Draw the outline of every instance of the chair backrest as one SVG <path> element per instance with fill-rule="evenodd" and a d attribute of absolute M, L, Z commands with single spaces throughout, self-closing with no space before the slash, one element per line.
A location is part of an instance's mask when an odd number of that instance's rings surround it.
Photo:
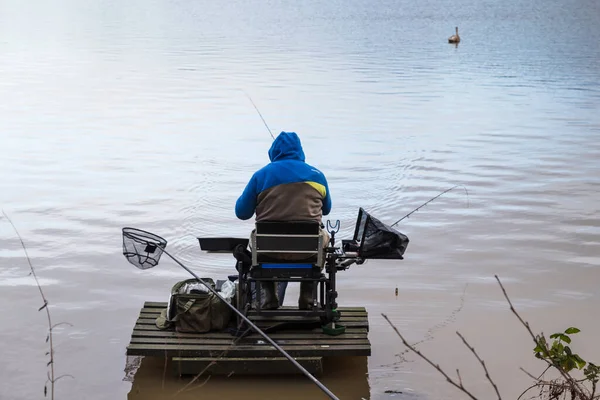
<path fill-rule="evenodd" d="M 251 245 L 252 251 L 252 259 L 253 265 L 258 265 L 264 263 L 304 264 L 308 263 L 320 265 L 324 256 L 322 238 L 320 234 L 320 224 L 315 221 L 261 221 L 255 223 L 256 231 Z"/>

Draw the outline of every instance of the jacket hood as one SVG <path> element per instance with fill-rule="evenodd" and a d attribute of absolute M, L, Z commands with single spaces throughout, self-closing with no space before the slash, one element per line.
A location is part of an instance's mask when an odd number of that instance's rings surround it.
<path fill-rule="evenodd" d="M 284 132 L 282 131 L 275 139 L 268 152 L 269 158 L 271 162 L 287 159 L 291 159 L 305 161 L 305 157 L 299 137 L 295 132 Z"/>

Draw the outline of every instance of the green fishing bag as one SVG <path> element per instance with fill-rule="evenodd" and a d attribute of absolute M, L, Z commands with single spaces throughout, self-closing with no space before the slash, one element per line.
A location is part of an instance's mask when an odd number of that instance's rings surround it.
<path fill-rule="evenodd" d="M 204 333 L 206 332 L 225 329 L 231 320 L 232 313 L 230 308 L 212 292 L 205 287 L 201 282 L 196 279 L 188 279 L 176 283 L 172 288 L 167 309 L 163 311 L 156 321 L 156 324 L 159 329 L 169 329 L 174 327 L 177 332 L 196 333 Z M 203 278 L 201 279 L 215 289 L 215 284 L 213 280 L 209 278 Z M 193 291 L 185 290 L 191 286 L 195 289 Z"/>

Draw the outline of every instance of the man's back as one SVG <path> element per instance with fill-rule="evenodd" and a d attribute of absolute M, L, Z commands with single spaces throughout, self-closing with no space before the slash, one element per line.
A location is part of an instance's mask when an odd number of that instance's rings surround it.
<path fill-rule="evenodd" d="M 236 216 L 243 220 L 249 219 L 256 213 L 256 221 L 270 220 L 275 221 L 311 220 L 321 222 L 322 215 L 328 215 L 331 209 L 331 199 L 326 178 L 317 168 L 305 163 L 305 157 L 300 140 L 295 132 L 281 132 L 274 141 L 268 153 L 271 162 L 253 174 L 242 194 L 237 200 L 235 208 Z M 314 282 L 308 281 L 302 281 L 300 285 L 300 291 L 298 303 L 299 309 L 308 309 L 312 306 L 313 298 Z M 265 291 L 264 302 L 264 309 L 276 309 L 284 298 L 277 299 L 275 292 L 275 282 L 264 282 L 260 284 Z M 329 239 L 327 233 L 321 228 L 321 234 L 323 238 L 323 247 L 327 246 Z M 287 254 L 282 258 L 287 260 L 307 256 L 300 254 Z M 281 282 L 282 288 L 280 296 L 284 296 L 287 282 Z M 255 234 L 253 230 L 251 237 Z M 323 268 L 323 264 L 318 267 Z"/>
<path fill-rule="evenodd" d="M 322 172 L 305 162 L 305 157 L 300 140 L 295 132 L 281 132 L 274 141 L 269 151 L 270 163 L 254 173 L 244 191 L 236 203 L 235 211 L 238 218 L 245 220 L 251 218 L 256 211 L 256 221 L 267 220 L 314 220 L 320 222 L 323 215 L 328 215 L 331 209 L 331 198 L 327 181 Z"/>

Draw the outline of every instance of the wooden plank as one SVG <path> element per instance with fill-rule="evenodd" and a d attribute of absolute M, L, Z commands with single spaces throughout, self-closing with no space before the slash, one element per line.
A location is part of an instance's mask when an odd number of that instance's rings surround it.
<path fill-rule="evenodd" d="M 251 316 L 247 318 L 254 322 L 258 321 L 279 322 L 307 322 L 320 321 L 320 318 L 315 316 L 306 317 L 300 316 L 280 316 L 276 315 L 274 316 Z M 365 315 L 352 315 L 340 314 L 340 320 L 355 321 L 362 321 L 360 320 L 368 321 L 368 317 Z M 159 315 L 158 313 L 140 313 L 137 318 L 147 319 L 151 319 L 155 320 Z M 231 318 L 237 318 L 234 314 Z"/>
<path fill-rule="evenodd" d="M 147 318 L 155 318 L 159 316 L 162 311 L 158 309 L 154 310 L 151 308 L 143 308 L 139 315 L 145 316 Z M 340 311 L 340 315 L 344 318 L 350 317 L 351 318 L 367 318 L 370 316 L 366 313 L 360 312 L 356 312 Z M 250 312 L 249 317 L 250 319 L 261 318 L 261 319 L 268 318 L 273 318 L 273 316 L 260 315 L 256 315 Z M 303 318 L 300 316 L 286 316 L 286 318 Z M 317 318 L 319 317 L 312 316 L 308 318 Z M 284 316 L 274 316 L 277 318 L 280 318 Z"/>
<path fill-rule="evenodd" d="M 306 318 L 294 316 L 274 316 L 270 317 L 262 316 L 252 316 L 248 318 L 254 323 L 261 322 L 277 323 L 280 322 L 302 322 L 309 323 L 314 322 L 318 322 L 321 320 L 317 317 Z M 342 321 L 368 321 L 367 317 L 358 316 L 360 317 L 341 315 L 339 321 L 343 323 Z M 159 314 L 153 314 L 143 313 L 145 314 L 140 314 L 138 318 L 144 320 L 151 320 L 155 321 Z"/>
<path fill-rule="evenodd" d="M 147 329 L 153 330 L 157 329 L 154 320 L 138 320 L 133 328 L 136 330 L 149 330 Z M 352 327 L 353 328 L 363 328 L 368 329 L 368 323 L 366 322 L 340 321 L 339 324 L 344 326 L 348 328 Z M 273 324 L 263 325 L 257 324 L 259 329 L 265 329 Z"/>
<path fill-rule="evenodd" d="M 146 356 L 171 357 L 175 356 L 186 357 L 219 357 L 224 354 L 230 357 L 274 357 L 281 356 L 281 353 L 271 345 L 249 346 L 235 346 L 217 345 L 208 347 L 199 345 L 130 344 L 127 348 L 127 355 L 134 356 Z M 340 356 L 371 356 L 371 345 L 360 345 L 328 344 L 326 345 L 295 346 L 281 345 L 280 347 L 293 357 Z"/>
<path fill-rule="evenodd" d="M 339 336 L 332 336 L 323 334 L 321 328 L 312 330 L 288 331 L 287 330 L 268 334 L 272 339 L 304 339 L 312 338 L 316 340 L 327 340 L 354 339 L 367 338 L 368 334 L 367 330 L 363 328 L 348 328 L 344 334 Z M 142 337 L 183 338 L 229 339 L 236 339 L 228 332 L 187 333 L 181 333 L 171 330 L 160 330 L 159 329 L 146 331 L 140 330 L 134 330 L 131 337 Z M 244 338 L 253 339 L 263 339 L 258 333 L 252 333 Z"/>
<path fill-rule="evenodd" d="M 158 302 L 146 301 L 143 306 L 143 308 L 155 308 L 163 309 L 167 307 L 167 302 Z M 354 307 L 340 307 L 336 308 L 341 312 L 343 311 L 354 312 L 361 312 L 366 313 L 366 307 L 352 306 Z M 283 306 L 279 309 L 286 309 L 290 310 L 296 308 L 292 306 Z"/>
<path fill-rule="evenodd" d="M 130 342 L 132 344 L 183 345 L 182 346 L 192 345 L 205 346 L 205 347 L 229 345 L 238 346 L 256 345 L 263 346 L 257 343 L 261 342 L 265 345 L 270 345 L 264 338 L 256 339 L 245 339 L 235 342 L 235 339 L 217 339 L 195 338 L 172 338 L 132 338 Z M 308 338 L 304 339 L 273 339 L 278 345 L 299 346 L 315 346 L 324 344 L 331 345 L 362 345 L 369 346 L 370 342 L 367 338 L 351 339 L 344 338 L 343 335 L 337 336 L 338 341 L 334 342 L 322 343 L 321 340 Z"/>
<path fill-rule="evenodd" d="M 311 317 L 285 316 L 250 316 L 249 319 L 253 322 L 301 322 L 320 321 L 319 317 Z M 365 316 L 348 316 L 342 313 L 339 320 L 341 324 L 343 320 L 344 321 L 363 321 L 368 322 L 368 318 Z"/>
<path fill-rule="evenodd" d="M 271 318 L 250 318 L 251 321 L 260 326 L 261 322 L 263 326 L 269 326 L 278 323 L 286 322 L 295 323 L 306 323 L 307 325 L 313 323 L 318 323 L 321 321 L 318 319 L 304 319 L 296 317 L 275 317 Z M 342 315 L 338 322 L 341 324 L 352 322 L 368 324 L 368 319 L 360 317 L 358 318 L 351 317 L 347 318 Z M 150 323 L 154 324 L 156 322 L 156 318 L 144 318 L 144 316 L 140 316 L 137 321 L 140 323 Z"/>
<path fill-rule="evenodd" d="M 354 308 L 350 308 L 338 307 L 337 310 L 343 313 L 355 315 L 367 315 L 369 314 L 367 310 L 363 308 L 362 309 Z M 144 307 L 140 309 L 140 312 L 151 313 L 159 313 L 166 309 L 166 305 L 165 307 Z M 300 310 L 296 307 L 291 307 L 288 306 L 284 307 L 280 307 L 273 311 L 296 311 Z M 254 315 L 257 311 L 255 309 L 251 309 L 248 311 L 250 315 Z M 310 312 L 310 310 L 306 310 L 304 311 Z M 264 311 L 270 311 L 268 310 L 261 310 Z"/>
<path fill-rule="evenodd" d="M 337 307 L 337 310 L 340 314 L 352 317 L 368 317 L 368 312 L 365 310 L 345 309 Z M 249 310 L 248 315 L 251 317 L 265 317 L 265 314 L 261 315 L 257 314 L 256 310 L 252 309 L 253 310 Z M 283 309 L 279 308 L 272 312 L 285 311 L 300 311 L 297 307 L 292 308 L 288 307 Z M 262 310 L 265 311 L 272 311 L 270 310 Z M 151 308 L 147 310 L 152 310 Z"/>
<path fill-rule="evenodd" d="M 288 323 L 292 324 L 296 323 L 300 324 L 304 323 L 307 327 L 314 326 L 313 323 L 320 324 L 320 321 L 306 320 L 264 320 L 262 321 L 253 321 L 259 328 L 263 329 L 274 326 L 280 323 Z M 347 326 L 360 326 L 366 328 L 368 324 L 368 320 L 362 319 L 345 319 L 341 318 L 337 323 Z M 156 319 L 152 318 L 138 318 L 135 324 L 146 325 L 156 325 Z"/>
<path fill-rule="evenodd" d="M 199 333 L 178 333 L 175 329 L 161 330 L 156 327 L 156 318 L 167 302 L 145 302 L 134 327 L 127 350 L 127 356 L 148 356 L 173 358 L 177 360 L 173 365 L 174 371 L 179 374 L 196 374 L 209 366 L 208 373 L 217 374 L 227 373 L 248 374 L 275 374 L 298 373 L 297 369 L 260 335 L 253 332 L 241 339 L 237 338 L 227 331 Z M 250 319 L 261 329 L 266 329 L 283 322 L 291 323 L 266 334 L 294 358 L 303 358 L 307 361 L 305 367 L 311 372 L 321 374 L 323 367 L 321 357 L 352 356 L 371 356 L 371 345 L 368 338 L 369 326 L 368 315 L 364 307 L 346 308 L 340 307 L 341 317 L 339 323 L 347 328 L 344 334 L 337 336 L 324 335 L 318 317 L 309 318 L 286 316 L 261 316 L 251 315 Z M 306 329 L 302 329 L 302 322 L 306 323 Z M 211 364 L 218 357 L 220 362 Z"/>
<path fill-rule="evenodd" d="M 265 357 L 255 358 L 222 358 L 220 359 L 195 357 L 197 358 L 173 357 L 173 371 L 178 375 L 196 375 L 203 372 L 208 375 L 228 375 L 232 374 L 239 375 L 278 375 L 301 374 L 303 373 L 286 358 L 279 358 L 275 357 L 269 358 Z M 300 357 L 295 360 L 310 373 L 314 376 L 319 377 L 323 374 L 322 357 Z M 215 364 L 209 365 L 212 361 L 217 361 Z"/>
<path fill-rule="evenodd" d="M 143 308 L 166 308 L 167 306 L 167 302 L 159 302 L 147 301 L 145 302 L 144 303 Z"/>
<path fill-rule="evenodd" d="M 149 323 L 136 323 L 134 326 L 134 330 L 141 331 L 158 331 L 158 329 L 154 323 L 155 322 Z M 357 328 L 368 329 L 368 324 L 364 323 L 356 322 L 350 322 L 346 323 L 339 323 L 347 328 L 347 329 L 352 328 L 352 329 Z M 314 329 L 307 329 L 306 332 L 322 331 L 322 328 L 316 328 Z M 258 325 L 259 329 L 264 329 L 267 327 Z M 278 332 L 284 332 L 285 330 L 283 329 Z M 273 332 L 270 332 L 269 335 L 273 334 Z"/>

